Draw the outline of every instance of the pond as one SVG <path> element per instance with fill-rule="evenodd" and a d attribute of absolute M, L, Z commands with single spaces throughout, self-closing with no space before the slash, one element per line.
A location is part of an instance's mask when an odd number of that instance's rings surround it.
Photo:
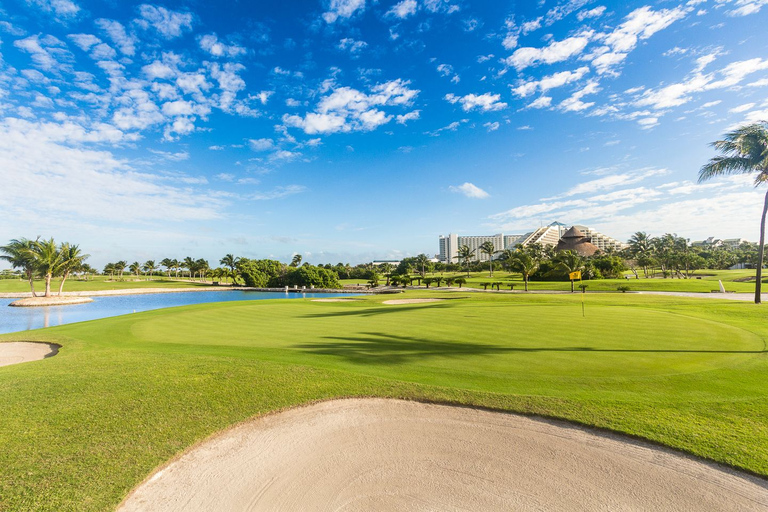
<path fill-rule="evenodd" d="M 348 293 L 329 294 L 327 293 L 265 292 L 239 291 L 211 291 L 105 296 L 92 296 L 94 302 L 74 305 L 35 307 L 8 307 L 8 304 L 18 299 L 0 299 L 0 334 L 48 327 L 127 314 L 144 311 L 200 303 L 253 300 L 280 299 L 322 298 L 354 296 L 360 294 Z"/>

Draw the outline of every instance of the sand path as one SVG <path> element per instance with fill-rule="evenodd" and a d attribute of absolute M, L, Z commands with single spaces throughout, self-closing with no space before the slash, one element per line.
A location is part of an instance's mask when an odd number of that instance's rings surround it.
<path fill-rule="evenodd" d="M 768 488 L 765 481 L 731 472 L 697 460 L 617 436 L 599 434 L 558 422 L 541 421 L 515 415 L 378 398 L 330 401 L 275 414 L 240 425 L 196 447 L 151 477 L 131 494 L 118 510 L 125 512 L 143 510 L 186 511 L 234 510 L 245 511 L 268 510 L 393 510 L 591 510 L 767 510 Z"/>
<path fill-rule="evenodd" d="M 38 360 L 58 354 L 59 346 L 53 344 L 32 342 L 4 342 L 0 344 L 0 366 L 4 366 Z"/>

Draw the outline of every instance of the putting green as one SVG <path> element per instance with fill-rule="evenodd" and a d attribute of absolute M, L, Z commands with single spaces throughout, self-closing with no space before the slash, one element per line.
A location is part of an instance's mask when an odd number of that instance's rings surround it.
<path fill-rule="evenodd" d="M 664 311 L 632 307 L 590 306 L 584 317 L 579 305 L 514 305 L 461 300 L 430 304 L 384 305 L 371 302 L 331 308 L 310 303 L 288 305 L 281 303 L 231 303 L 217 307 L 186 309 L 139 319 L 132 326 L 132 332 L 144 342 L 194 345 L 197 350 L 238 349 L 258 358 L 330 368 L 338 368 L 371 375 L 461 388 L 562 396 L 605 389 L 615 398 L 616 391 L 632 393 L 636 387 L 628 384 L 640 378 L 642 388 L 675 376 L 737 366 L 763 353 L 764 341 L 752 332 L 725 324 Z M 227 317 L 227 335 L 222 334 L 222 317 Z"/>

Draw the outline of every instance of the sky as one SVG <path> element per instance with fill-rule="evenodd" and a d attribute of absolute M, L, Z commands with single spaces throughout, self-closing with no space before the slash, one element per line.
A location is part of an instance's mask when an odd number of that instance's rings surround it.
<path fill-rule="evenodd" d="M 741 124 L 768 120 L 768 0 L 717 0 L 604 2 L 593 0 L 488 1 L 484 0 L 317 0 L 140 3 L 114 0 L 0 0 L 0 241 L 39 236 L 79 244 L 95 267 L 120 259 L 207 258 L 214 266 L 224 254 L 289 261 L 294 253 L 313 263 L 362 262 L 438 252 L 438 235 L 521 234 L 554 221 L 586 225 L 623 241 L 639 230 L 655 236 L 670 232 L 696 241 L 708 237 L 758 239 L 763 193 L 747 175 L 697 183 L 698 170 L 717 153 L 708 145 Z"/>

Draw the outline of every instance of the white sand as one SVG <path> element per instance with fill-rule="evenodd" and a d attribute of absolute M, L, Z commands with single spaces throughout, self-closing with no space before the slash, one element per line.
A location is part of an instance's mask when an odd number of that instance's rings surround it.
<path fill-rule="evenodd" d="M 58 346 L 53 344 L 30 342 L 4 342 L 0 344 L 0 366 L 4 366 L 38 360 L 55 355 L 58 351 Z"/>
<path fill-rule="evenodd" d="M 86 297 L 51 296 L 53 297 L 33 297 L 20 299 L 12 302 L 8 305 L 14 307 L 35 307 L 54 306 L 80 304 L 93 302 L 93 299 Z"/>
<path fill-rule="evenodd" d="M 391 305 L 406 304 L 426 303 L 442 301 L 447 299 L 433 298 L 423 298 L 421 299 L 399 299 L 389 300 L 383 301 L 383 304 Z"/>
<path fill-rule="evenodd" d="M 563 510 L 615 511 L 620 510 L 767 510 L 768 490 L 764 481 L 727 471 L 693 459 L 616 436 L 600 435 L 562 423 L 541 421 L 515 415 L 394 400 L 356 399 L 325 402 L 261 418 L 234 428 L 190 450 L 139 486 L 118 509 L 122 511 L 299 510 L 393 510 Z"/>

